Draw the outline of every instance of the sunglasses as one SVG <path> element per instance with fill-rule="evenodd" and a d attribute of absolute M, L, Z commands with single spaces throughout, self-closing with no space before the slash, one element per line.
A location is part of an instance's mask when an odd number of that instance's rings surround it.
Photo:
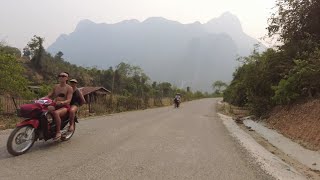
<path fill-rule="evenodd" d="M 68 77 L 65 75 L 58 75 L 58 77 Z"/>

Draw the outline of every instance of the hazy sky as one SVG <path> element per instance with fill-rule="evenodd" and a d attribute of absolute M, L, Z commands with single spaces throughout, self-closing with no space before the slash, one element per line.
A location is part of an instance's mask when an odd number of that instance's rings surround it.
<path fill-rule="evenodd" d="M 129 19 L 137 19 L 142 21 L 149 17 L 159 16 L 184 23 L 191 23 L 198 21 L 205 23 L 213 18 L 220 16 L 224 12 L 229 11 L 239 18 L 246 33 L 255 38 L 260 38 L 266 34 L 267 21 L 275 4 L 275 0 L 0 0 L 0 41 L 4 41 L 8 44 L 19 48 L 23 48 L 34 34 L 45 37 L 45 47 L 53 43 L 58 36 L 63 33 L 68 34 L 74 30 L 78 22 L 83 19 L 89 19 L 97 23 L 115 23 Z"/>

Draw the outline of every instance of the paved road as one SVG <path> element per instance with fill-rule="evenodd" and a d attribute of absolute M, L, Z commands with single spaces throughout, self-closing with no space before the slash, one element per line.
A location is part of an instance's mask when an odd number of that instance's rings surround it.
<path fill-rule="evenodd" d="M 81 121 L 74 136 L 70 141 L 61 143 L 45 142 L 37 142 L 28 153 L 14 158 L 8 154 L 5 146 L 8 135 L 4 132 L 0 132 L 0 179 L 113 179 L 184 179 L 220 179 L 241 180 L 272 179 L 262 172 L 245 151 L 231 137 L 215 113 L 215 99 L 205 99 L 182 104 L 180 110 L 169 107 L 130 112 L 95 118 Z"/>

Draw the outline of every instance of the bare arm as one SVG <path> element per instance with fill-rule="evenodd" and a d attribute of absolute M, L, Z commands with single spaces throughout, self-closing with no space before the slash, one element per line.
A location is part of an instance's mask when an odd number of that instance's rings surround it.
<path fill-rule="evenodd" d="M 66 95 L 67 99 L 61 103 L 65 104 L 70 104 L 72 98 L 73 92 L 73 90 L 71 86 L 68 86 L 67 93 L 67 97 Z"/>
<path fill-rule="evenodd" d="M 56 86 L 54 86 L 50 92 L 49 92 L 47 96 L 44 97 L 48 98 L 53 98 L 51 97 L 55 94 L 54 93 Z"/>
<path fill-rule="evenodd" d="M 79 95 L 81 99 L 81 104 L 79 105 L 82 105 L 86 103 L 86 101 L 81 91 L 79 89 Z"/>

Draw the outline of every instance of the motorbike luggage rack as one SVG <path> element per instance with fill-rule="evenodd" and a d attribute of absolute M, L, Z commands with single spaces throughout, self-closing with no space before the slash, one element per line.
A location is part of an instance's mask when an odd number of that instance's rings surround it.
<path fill-rule="evenodd" d="M 13 96 L 12 99 L 12 100 L 16 109 L 17 116 L 20 116 L 20 108 L 18 108 L 17 104 Z"/>
<path fill-rule="evenodd" d="M 20 116 L 20 108 L 18 106 L 14 97 L 11 97 L 12 100 L 16 110 L 17 116 Z M 31 105 L 33 103 L 35 102 L 32 100 L 30 100 Z"/>

